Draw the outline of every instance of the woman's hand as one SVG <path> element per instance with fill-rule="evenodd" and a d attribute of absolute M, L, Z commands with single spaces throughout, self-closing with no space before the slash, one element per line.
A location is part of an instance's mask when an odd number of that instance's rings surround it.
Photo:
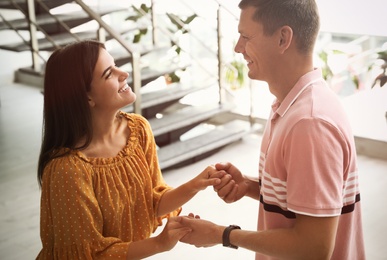
<path fill-rule="evenodd" d="M 158 212 L 158 216 L 162 216 L 169 213 L 174 210 L 175 210 L 183 205 L 196 195 L 199 191 L 203 190 L 209 186 L 215 186 L 221 184 L 221 178 L 226 175 L 226 171 L 219 171 L 213 166 L 208 166 L 198 175 L 192 179 L 174 189 L 172 189 L 164 193 L 159 204 Z"/>
<path fill-rule="evenodd" d="M 168 251 L 172 249 L 177 243 L 177 242 L 191 231 L 192 230 L 188 227 L 183 225 L 179 222 L 177 217 L 170 217 L 167 222 L 163 230 L 156 238 L 157 244 L 160 248 L 160 251 Z"/>
<path fill-rule="evenodd" d="M 220 185 L 221 183 L 221 178 L 225 176 L 227 172 L 223 171 L 218 171 L 213 165 L 209 165 L 211 166 L 206 167 L 202 172 L 190 181 L 188 182 L 193 192 L 197 193 L 198 192 L 205 189 L 209 186 L 213 186 Z"/>

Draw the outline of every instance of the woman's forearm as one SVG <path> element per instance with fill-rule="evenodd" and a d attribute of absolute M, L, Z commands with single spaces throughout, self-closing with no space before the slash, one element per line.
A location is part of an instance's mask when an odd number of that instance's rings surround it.
<path fill-rule="evenodd" d="M 159 203 L 158 216 L 162 216 L 170 212 L 175 210 L 183 205 L 196 195 L 200 191 L 205 189 L 209 186 L 217 185 L 222 181 L 220 180 L 226 173 L 222 171 L 217 171 L 214 166 L 208 166 L 198 175 L 194 178 L 187 182 L 174 189 L 168 191 L 163 194 Z"/>
<path fill-rule="evenodd" d="M 158 212 L 157 211 L 158 216 L 162 216 L 171 212 L 175 210 L 183 205 L 196 195 L 199 192 L 190 186 L 193 186 L 188 182 L 176 188 L 170 190 L 164 193 L 159 203 Z"/>
<path fill-rule="evenodd" d="M 158 241 L 158 237 L 152 237 L 150 238 L 130 243 L 128 249 L 127 260 L 139 260 L 162 252 L 167 251 L 167 249 L 163 249 L 161 245 Z"/>

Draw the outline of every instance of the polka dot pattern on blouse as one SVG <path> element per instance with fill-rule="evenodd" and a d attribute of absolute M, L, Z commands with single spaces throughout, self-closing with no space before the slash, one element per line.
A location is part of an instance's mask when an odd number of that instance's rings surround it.
<path fill-rule="evenodd" d="M 131 133 L 126 146 L 117 156 L 110 158 L 88 158 L 78 151 L 72 151 L 67 155 L 53 160 L 45 167 L 42 184 L 40 232 L 43 248 L 36 259 L 126 259 L 129 242 L 141 240 L 148 238 L 162 222 L 163 218 L 180 213 L 181 209 L 176 210 L 167 216 L 157 217 L 156 215 L 160 199 L 164 192 L 171 189 L 163 180 L 159 167 L 155 141 L 148 121 L 140 115 L 120 112 L 127 120 Z"/>

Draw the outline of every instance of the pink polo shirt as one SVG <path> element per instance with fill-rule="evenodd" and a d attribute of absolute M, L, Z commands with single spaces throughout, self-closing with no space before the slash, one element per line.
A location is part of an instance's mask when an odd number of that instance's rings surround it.
<path fill-rule="evenodd" d="M 323 80 L 321 70 L 317 69 L 302 76 L 282 102 L 275 101 L 272 106 L 272 111 L 263 136 L 261 148 L 259 175 L 261 186 L 261 191 L 258 224 L 258 230 L 263 230 L 290 227 L 294 225 L 296 213 L 316 217 L 340 216 L 335 248 L 332 259 L 345 260 L 365 259 L 362 226 L 356 152 L 352 131 L 340 101 Z M 256 259 L 271 259 L 257 254 Z"/>

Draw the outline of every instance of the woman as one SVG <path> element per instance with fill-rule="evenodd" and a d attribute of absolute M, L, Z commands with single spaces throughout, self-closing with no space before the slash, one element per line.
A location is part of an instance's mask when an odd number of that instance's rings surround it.
<path fill-rule="evenodd" d="M 140 115 L 124 113 L 119 109 L 136 101 L 136 96 L 127 84 L 128 73 L 117 68 L 112 57 L 106 50 L 102 43 L 94 41 L 82 41 L 67 46 L 54 52 L 47 62 L 44 85 L 44 117 L 43 138 L 38 167 L 38 179 L 42 189 L 41 200 L 41 238 L 43 247 L 37 259 L 141 259 L 173 248 L 179 239 L 191 230 L 181 226 L 175 217 L 182 211 L 180 207 L 201 190 L 221 182 L 218 178 L 207 178 L 216 169 L 209 167 L 192 180 L 174 189 L 170 187 L 164 182 L 159 168 L 155 141 L 148 121 Z M 164 229 L 157 237 L 150 236 L 162 222 L 162 218 L 169 218 Z"/>

